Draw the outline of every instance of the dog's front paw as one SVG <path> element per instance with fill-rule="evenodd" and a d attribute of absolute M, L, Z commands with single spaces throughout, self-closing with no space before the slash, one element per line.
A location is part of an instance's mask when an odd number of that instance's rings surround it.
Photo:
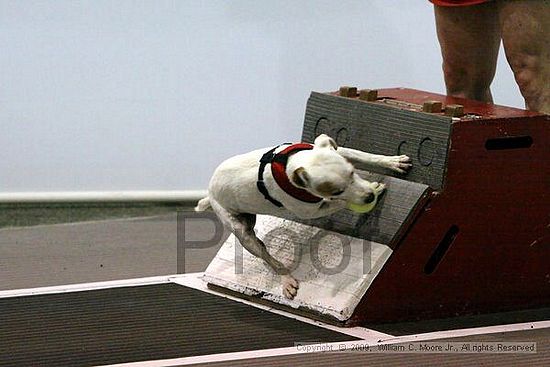
<path fill-rule="evenodd" d="M 412 166 L 412 162 L 411 158 L 406 155 L 401 155 L 399 156 L 391 156 L 387 157 L 387 159 L 385 163 L 386 167 L 396 172 L 403 174 L 407 172 Z"/>
<path fill-rule="evenodd" d="M 385 184 L 377 182 L 372 182 L 371 184 L 371 188 L 375 196 L 379 196 L 385 189 L 386 188 Z"/>
<path fill-rule="evenodd" d="M 292 299 L 296 296 L 299 285 L 298 281 L 293 277 L 289 275 L 281 275 L 283 295 L 288 299 Z"/>

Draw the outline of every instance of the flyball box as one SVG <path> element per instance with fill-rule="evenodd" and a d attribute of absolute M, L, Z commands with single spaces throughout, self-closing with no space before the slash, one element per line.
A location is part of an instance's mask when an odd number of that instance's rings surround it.
<path fill-rule="evenodd" d="M 370 90 L 343 87 L 332 93 L 312 93 L 306 107 L 302 141 L 311 142 L 321 133 L 332 136 L 339 145 L 378 154 L 391 155 L 405 154 L 412 158 L 413 167 L 407 175 L 401 175 L 371 167 L 358 167 L 362 175 L 370 180 L 384 182 L 388 188 L 371 213 L 359 214 L 345 210 L 326 218 L 304 221 L 294 217 L 280 218 L 261 216 L 256 227 L 258 234 L 273 255 L 292 265 L 300 286 L 297 297 L 292 301 L 282 298 L 278 279 L 261 261 L 238 249 L 239 243 L 231 236 L 206 271 L 205 278 L 211 287 L 327 321 L 350 326 L 378 322 L 391 322 L 550 306 L 550 116 L 534 112 L 403 88 Z"/>

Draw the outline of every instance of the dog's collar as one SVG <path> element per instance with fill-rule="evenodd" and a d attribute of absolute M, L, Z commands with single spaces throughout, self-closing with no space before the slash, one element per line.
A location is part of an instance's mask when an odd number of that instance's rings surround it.
<path fill-rule="evenodd" d="M 271 165 L 271 171 L 277 185 L 286 193 L 294 198 L 307 203 L 318 203 L 323 199 L 313 195 L 307 191 L 297 187 L 291 183 L 286 173 L 286 169 L 289 156 L 300 151 L 313 149 L 313 145 L 305 143 L 297 143 L 290 145 L 278 153 L 274 153 L 280 146 L 275 147 L 264 154 L 260 160 L 260 165 L 258 174 L 257 189 L 263 194 L 266 199 L 278 207 L 283 207 L 283 204 L 271 196 L 268 191 L 263 180 L 263 174 L 266 166 L 269 162 Z"/>

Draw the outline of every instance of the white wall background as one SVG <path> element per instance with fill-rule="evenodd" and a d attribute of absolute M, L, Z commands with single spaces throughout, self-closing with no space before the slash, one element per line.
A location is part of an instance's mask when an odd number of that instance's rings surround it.
<path fill-rule="evenodd" d="M 364 88 L 407 87 L 443 93 L 444 87 L 440 68 L 441 58 L 435 32 L 432 5 L 426 0 L 360 0 L 304 1 L 212 0 L 150 1 L 92 0 L 0 1 L 0 191 L 199 189 L 206 187 L 210 173 L 220 161 L 229 156 L 256 148 L 299 139 L 306 100 L 311 90 L 328 91 L 349 83 Z M 502 54 L 493 90 L 496 103 L 521 107 L 523 102 Z"/>

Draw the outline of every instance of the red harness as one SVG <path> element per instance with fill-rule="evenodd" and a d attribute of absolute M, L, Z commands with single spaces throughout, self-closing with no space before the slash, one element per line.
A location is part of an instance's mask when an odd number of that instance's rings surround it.
<path fill-rule="evenodd" d="M 294 198 L 307 203 L 319 203 L 322 199 L 292 184 L 286 173 L 287 164 L 289 156 L 300 151 L 313 149 L 313 145 L 306 143 L 297 143 L 289 146 L 278 153 L 274 153 L 279 146 L 272 149 L 264 154 L 260 162 L 257 185 L 258 189 L 264 196 L 268 200 L 278 207 L 282 207 L 284 205 L 269 195 L 269 194 L 263 180 L 263 174 L 266 164 L 271 163 L 271 171 L 277 185 L 286 193 Z"/>

